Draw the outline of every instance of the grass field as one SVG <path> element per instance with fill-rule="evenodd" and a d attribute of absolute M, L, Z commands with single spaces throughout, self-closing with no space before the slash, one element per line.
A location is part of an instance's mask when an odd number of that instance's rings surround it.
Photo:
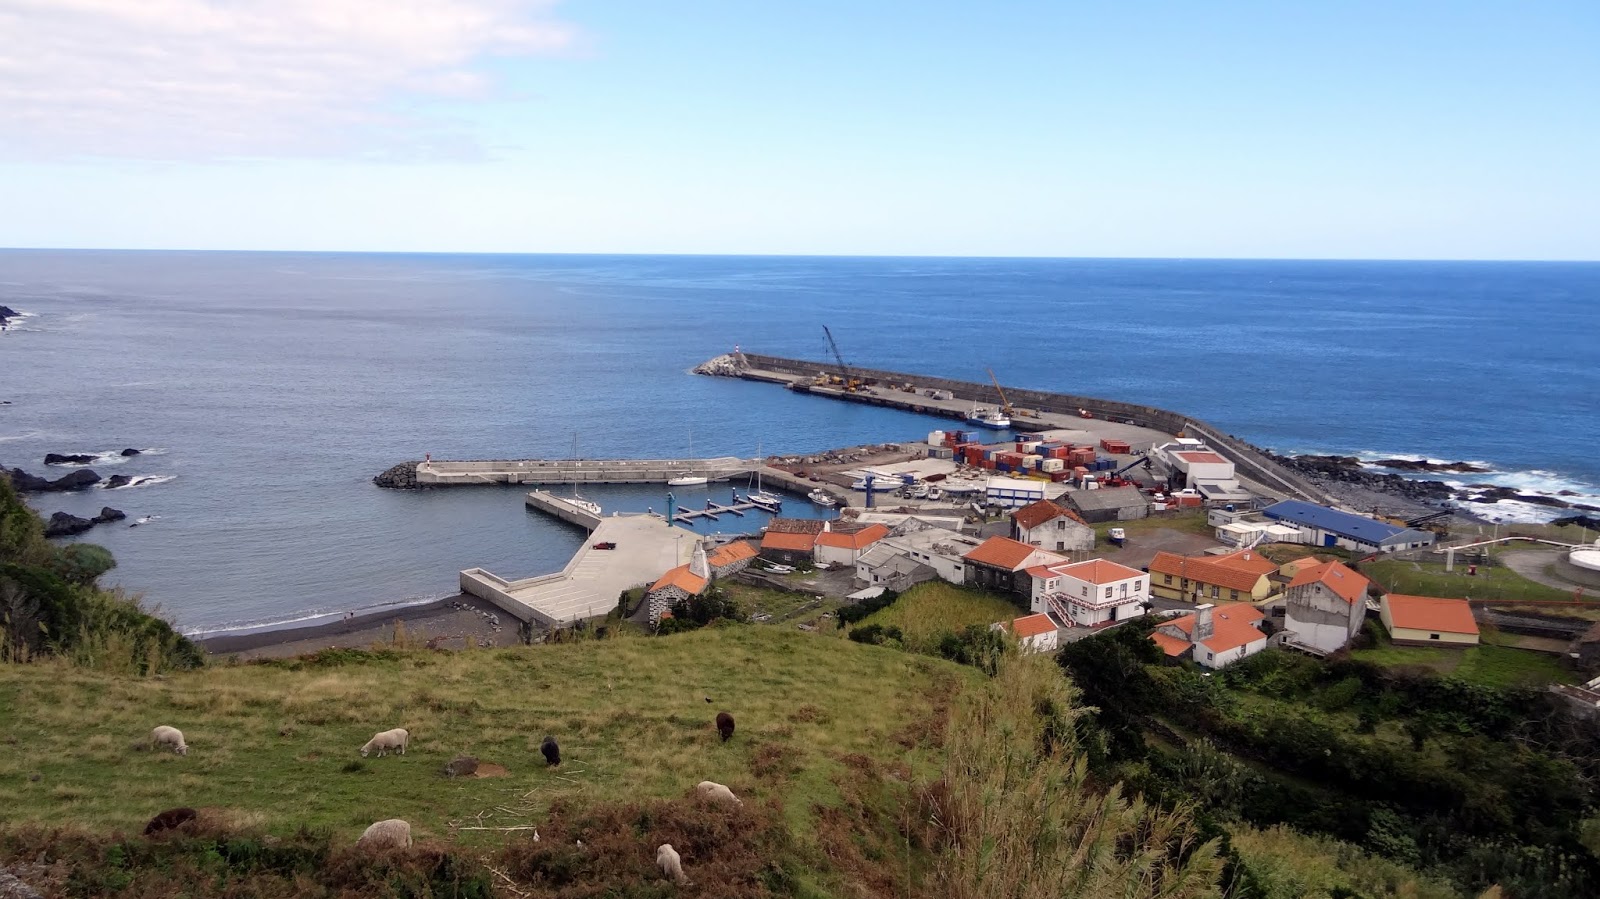
<path fill-rule="evenodd" d="M 1510 603 L 1521 601 L 1571 602 L 1574 592 L 1530 581 L 1508 568 L 1500 566 L 1480 566 L 1475 575 L 1467 575 L 1467 566 L 1458 562 L 1454 571 L 1445 572 L 1443 562 L 1415 562 L 1387 559 L 1362 564 L 1360 571 L 1386 590 L 1405 594 L 1486 600 Z"/>
<path fill-rule="evenodd" d="M 1121 527 L 1130 538 L 1161 529 L 1166 529 L 1206 536 L 1214 536 L 1216 530 L 1207 523 L 1205 509 L 1197 509 L 1171 513 L 1157 513 L 1142 519 L 1098 523 L 1091 526 L 1102 543 L 1107 540 L 1110 528 Z"/>
<path fill-rule="evenodd" d="M 861 627 L 877 624 L 886 627 L 898 627 L 904 634 L 906 648 L 921 652 L 930 651 L 945 634 L 957 633 L 972 625 L 987 625 L 1001 621 L 1007 621 L 1026 613 L 1020 607 L 997 595 L 959 587 L 942 581 L 931 581 L 914 586 L 891 605 L 873 614 L 854 626 Z"/>
<path fill-rule="evenodd" d="M 1551 654 L 1496 645 L 1486 644 L 1459 650 L 1430 647 L 1407 647 L 1395 646 L 1353 651 L 1353 658 L 1386 666 L 1415 665 L 1429 668 L 1442 674 L 1485 685 L 1497 687 L 1521 685 L 1537 686 L 1550 683 L 1571 683 L 1574 679 L 1561 665 L 1558 657 Z"/>
<path fill-rule="evenodd" d="M 337 650 L 323 661 L 224 666 L 157 679 L 114 677 L 52 664 L 0 667 L 0 804 L 7 820 L 136 829 L 155 812 L 172 806 L 225 807 L 237 821 L 283 834 L 305 823 L 351 839 L 376 818 L 406 817 L 422 836 L 449 837 L 451 823 L 479 816 L 483 825 L 505 826 L 537 821 L 552 800 L 642 799 L 681 796 L 703 779 L 725 782 L 741 795 L 780 802 L 791 829 L 804 841 L 816 806 L 838 802 L 832 780 L 852 754 L 915 771 L 931 763 L 907 734 L 940 719 L 947 693 L 978 677 L 974 671 L 937 660 L 776 628 L 710 628 L 666 638 L 633 637 L 570 644 L 450 653 L 409 651 L 339 663 Z M 375 731 L 405 726 L 413 736 L 408 755 L 361 759 L 357 750 Z M 508 777 L 446 780 L 440 768 L 460 752 L 506 767 Z M 155 724 L 178 726 L 191 748 L 186 758 L 147 750 L 143 742 Z M 537 747 L 547 732 L 561 741 L 564 765 L 546 769 Z M 735 714 L 739 727 L 733 741 L 720 743 L 712 719 L 723 708 Z M 504 833 L 461 832 L 463 843 L 497 842 Z"/>

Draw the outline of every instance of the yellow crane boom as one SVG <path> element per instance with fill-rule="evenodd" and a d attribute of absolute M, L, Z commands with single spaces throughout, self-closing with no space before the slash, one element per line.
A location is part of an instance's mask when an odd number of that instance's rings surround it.
<path fill-rule="evenodd" d="M 992 369 L 993 368 L 986 369 L 995 387 L 1001 403 L 1001 409 L 1006 415 L 1010 416 L 1015 411 L 1007 399 Z"/>

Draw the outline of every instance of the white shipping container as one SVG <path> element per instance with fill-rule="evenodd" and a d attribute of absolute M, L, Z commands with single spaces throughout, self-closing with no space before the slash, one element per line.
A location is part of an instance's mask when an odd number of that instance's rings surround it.
<path fill-rule="evenodd" d="M 1065 460 L 1054 458 L 1046 458 L 1041 461 L 1040 470 L 1046 473 L 1062 472 L 1065 468 Z"/>
<path fill-rule="evenodd" d="M 927 443 L 931 446 L 939 446 L 943 444 L 946 434 L 943 430 L 935 430 L 928 433 Z"/>

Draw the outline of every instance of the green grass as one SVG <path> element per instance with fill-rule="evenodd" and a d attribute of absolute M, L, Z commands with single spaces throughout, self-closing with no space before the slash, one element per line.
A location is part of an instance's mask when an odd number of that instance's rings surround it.
<path fill-rule="evenodd" d="M 1205 509 L 1195 509 L 1172 513 L 1156 513 L 1149 517 L 1128 521 L 1103 522 L 1091 525 L 1100 541 L 1107 541 L 1110 528 L 1122 527 L 1129 538 L 1162 529 L 1213 537 L 1216 529 L 1207 523 Z"/>
<path fill-rule="evenodd" d="M 1574 591 L 1555 588 L 1526 579 L 1509 568 L 1498 566 L 1478 566 L 1476 575 L 1467 575 L 1468 566 L 1458 561 L 1453 572 L 1445 572 L 1443 562 L 1415 562 L 1387 559 L 1361 564 L 1362 573 L 1388 591 L 1416 595 L 1473 599 L 1509 603 L 1521 601 L 1572 602 Z"/>
<path fill-rule="evenodd" d="M 405 817 L 421 836 L 449 836 L 449 823 L 482 814 L 487 826 L 535 822 L 555 798 L 584 801 L 681 796 L 700 780 L 718 780 L 759 801 L 777 800 L 803 841 L 816 805 L 838 800 L 832 779 L 850 753 L 915 770 L 932 763 L 894 737 L 939 716 L 943 693 L 978 677 L 974 671 L 940 661 L 776 628 L 709 628 L 682 635 L 450 653 L 411 651 L 345 664 L 282 663 L 226 666 L 152 680 L 113 676 L 52 664 L 0 666 L 0 798 L 6 819 L 134 830 L 158 810 L 179 805 L 225 808 L 236 822 L 283 834 L 305 824 L 352 838 L 376 818 Z M 413 734 L 408 755 L 361 759 L 357 750 L 375 731 L 404 726 Z M 509 768 L 509 777 L 448 780 L 439 775 L 444 763 L 462 752 Z M 182 728 L 191 747 L 187 758 L 146 750 L 143 741 L 157 723 Z M 562 741 L 564 765 L 547 770 L 537 748 L 547 732 Z M 712 719 L 723 708 L 735 714 L 739 729 L 730 743 L 719 742 Z M 499 841 L 505 834 L 480 831 L 460 834 L 463 841 Z"/>
<path fill-rule="evenodd" d="M 725 580 L 720 588 L 738 604 L 741 611 L 749 617 L 770 616 L 757 623 L 772 625 L 792 626 L 799 624 L 818 626 L 829 624 L 822 616 L 838 608 L 842 604 L 837 598 L 829 597 L 819 601 L 815 593 L 789 592 L 744 584 Z"/>
<path fill-rule="evenodd" d="M 1487 644 L 1458 650 L 1433 647 L 1411 647 L 1393 646 L 1353 651 L 1352 657 L 1384 666 L 1415 665 L 1429 668 L 1441 674 L 1488 686 L 1499 687 L 1523 685 L 1537 686 L 1550 683 L 1571 683 L 1573 678 L 1561 665 L 1558 657 L 1551 654 Z"/>
<path fill-rule="evenodd" d="M 903 632 L 907 649 L 924 652 L 930 651 L 945 634 L 957 633 L 972 625 L 986 626 L 1001 621 L 1008 621 L 1027 613 L 1017 605 L 998 595 L 960 587 L 941 581 L 929 581 L 911 588 L 891 605 L 869 616 L 853 627 L 864 627 L 876 624 L 897 627 Z"/>

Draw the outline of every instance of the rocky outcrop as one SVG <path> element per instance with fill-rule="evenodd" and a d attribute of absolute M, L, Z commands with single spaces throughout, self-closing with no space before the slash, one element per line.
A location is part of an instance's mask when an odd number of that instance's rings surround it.
<path fill-rule="evenodd" d="M 1269 457 L 1280 464 L 1310 477 L 1315 481 L 1348 483 L 1367 489 L 1421 503 L 1430 504 L 1452 499 L 1456 493 L 1450 486 L 1440 481 L 1411 479 L 1398 474 L 1382 474 L 1365 470 L 1356 457 L 1305 455 L 1289 457 L 1274 456 Z"/>
<path fill-rule="evenodd" d="M 18 316 L 19 314 L 16 310 L 4 305 L 0 305 L 0 324 L 4 324 L 9 318 Z"/>
<path fill-rule="evenodd" d="M 395 465 L 372 479 L 374 484 L 380 487 L 394 489 L 415 489 L 419 487 L 416 476 L 417 468 L 420 463 L 416 460 Z"/>
<path fill-rule="evenodd" d="M 118 474 L 113 476 L 106 481 L 105 486 L 106 489 L 116 489 L 122 487 L 127 486 L 134 481 L 130 476 Z"/>
<path fill-rule="evenodd" d="M 121 451 L 119 455 L 123 457 L 130 457 L 140 455 L 142 451 L 135 448 L 126 448 Z"/>
<path fill-rule="evenodd" d="M 96 525 L 126 519 L 126 513 L 110 507 L 103 507 L 100 513 L 92 519 L 86 519 L 63 512 L 55 512 L 46 524 L 45 533 L 46 538 L 56 538 L 76 535 L 87 531 Z"/>
<path fill-rule="evenodd" d="M 717 376 L 734 377 L 740 376 L 745 367 L 733 354 L 724 354 L 704 362 L 693 370 L 696 374 Z"/>
<path fill-rule="evenodd" d="M 89 464 L 95 461 L 96 456 L 92 454 L 64 454 L 48 453 L 44 459 L 44 465 L 76 465 Z"/>
<path fill-rule="evenodd" d="M 1503 500 L 1509 500 L 1556 508 L 1567 508 L 1571 505 L 1565 501 L 1551 496 L 1522 494 L 1511 488 L 1500 486 L 1490 486 L 1481 493 L 1467 497 L 1469 501 L 1478 503 L 1491 504 Z"/>
<path fill-rule="evenodd" d="M 43 492 L 57 492 L 77 490 L 93 486 L 101 481 L 101 477 L 89 468 L 72 472 L 54 481 L 32 475 L 20 469 L 6 469 L 0 466 L 0 473 L 8 473 L 15 489 L 20 493 Z"/>
<path fill-rule="evenodd" d="M 1433 473 L 1444 472 L 1473 473 L 1488 473 L 1490 469 L 1464 462 L 1456 462 L 1436 463 L 1426 460 L 1387 459 L 1372 463 L 1376 466 L 1396 470 Z"/>
<path fill-rule="evenodd" d="M 1600 518 L 1579 515 L 1559 518 L 1550 523 L 1555 526 L 1574 525 L 1584 528 L 1595 530 L 1600 530 Z"/>

